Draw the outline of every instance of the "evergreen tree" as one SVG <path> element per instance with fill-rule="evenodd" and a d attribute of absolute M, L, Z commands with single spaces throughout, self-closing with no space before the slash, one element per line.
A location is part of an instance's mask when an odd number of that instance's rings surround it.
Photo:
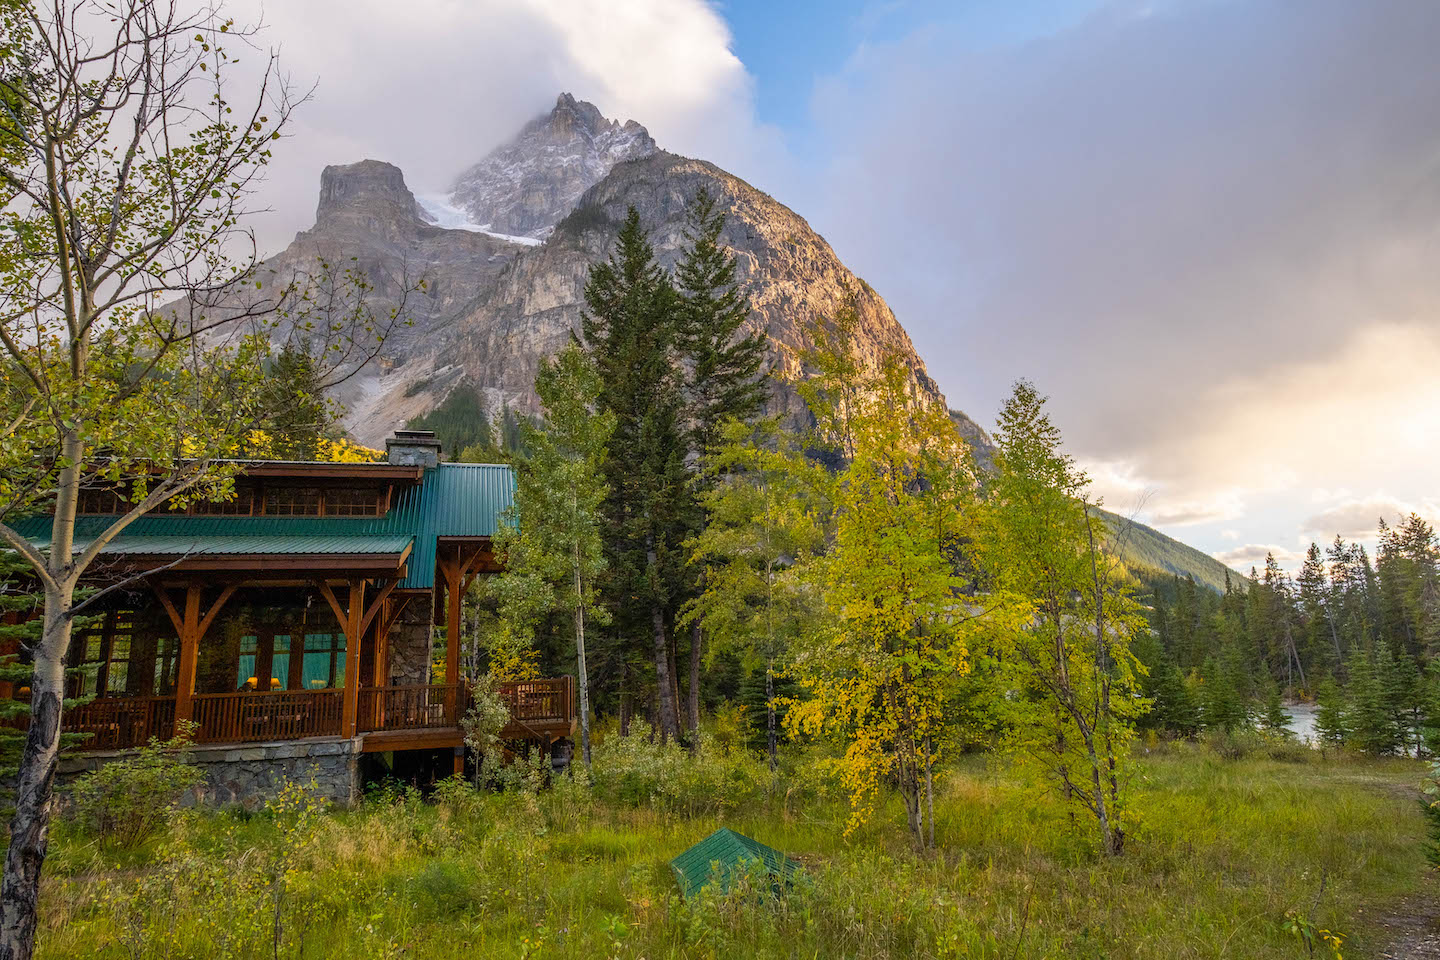
<path fill-rule="evenodd" d="M 1207 730 L 1232 732 L 1249 725 L 1248 698 L 1244 692 L 1245 674 L 1239 651 L 1233 643 L 1227 643 L 1218 656 L 1207 659 L 1202 672 L 1204 680 L 1203 693 L 1203 713 L 1204 725 Z"/>
<path fill-rule="evenodd" d="M 1429 661 L 1426 668 L 1419 697 L 1421 706 L 1420 741 L 1426 752 L 1432 757 L 1440 756 L 1440 657 Z"/>
<path fill-rule="evenodd" d="M 761 329 L 746 331 L 752 312 L 749 301 L 738 285 L 733 254 L 719 242 L 727 217 L 706 189 L 701 188 L 687 210 L 686 244 L 675 272 L 675 284 L 679 295 L 675 344 L 686 374 L 684 384 L 687 437 L 700 508 L 692 517 L 692 535 L 704 530 L 707 515 L 703 496 L 716 477 L 711 465 L 718 451 L 722 426 L 728 419 L 748 423 L 761 413 L 767 392 L 760 373 L 769 340 Z M 702 618 L 692 620 L 689 657 L 688 722 L 692 731 L 698 728 L 700 671 L 702 651 Z M 704 591 L 705 564 L 698 565 L 700 582 L 694 592 Z"/>
<path fill-rule="evenodd" d="M 262 405 L 266 413 L 250 454 L 267 459 L 296 460 L 320 459 L 320 440 L 333 438 L 338 434 L 339 408 L 326 397 L 319 364 L 307 349 L 298 344 L 288 343 L 269 362 L 261 387 Z"/>
<path fill-rule="evenodd" d="M 1316 736 L 1321 746 L 1338 747 L 1349 741 L 1348 711 L 1343 693 L 1333 677 L 1327 676 L 1322 679 L 1317 688 L 1315 726 Z"/>
<path fill-rule="evenodd" d="M 1360 750 L 1377 755 L 1393 753 L 1400 744 L 1392 707 L 1386 700 L 1386 692 L 1377 671 L 1376 657 L 1362 647 L 1357 647 L 1351 656 L 1348 664 L 1349 682 L 1347 688 L 1348 699 L 1347 724 L 1350 743 Z"/>
<path fill-rule="evenodd" d="M 1332 671 L 1340 668 L 1340 643 L 1328 606 L 1330 594 L 1325 563 L 1320 548 L 1313 541 L 1309 548 L 1298 579 L 1300 613 L 1303 618 L 1306 656 L 1313 669 L 1319 664 L 1327 664 Z"/>
<path fill-rule="evenodd" d="M 1288 726 L 1292 718 L 1284 709 L 1278 684 L 1272 679 L 1268 684 L 1264 708 L 1260 715 L 1260 724 L 1262 729 L 1269 733 L 1288 737 L 1290 733 Z"/>
<path fill-rule="evenodd" d="M 605 478 L 610 490 L 601 511 L 606 525 L 609 568 L 605 592 L 621 636 L 648 636 L 655 678 L 658 729 L 662 739 L 679 738 L 680 730 L 671 630 L 683 592 L 684 543 L 691 500 L 684 437 L 683 397 L 672 357 L 678 309 L 676 292 L 658 265 L 635 208 L 630 208 L 610 259 L 592 266 L 585 289 L 584 336 L 599 375 L 599 408 L 613 413 L 615 425 L 607 447 Z"/>

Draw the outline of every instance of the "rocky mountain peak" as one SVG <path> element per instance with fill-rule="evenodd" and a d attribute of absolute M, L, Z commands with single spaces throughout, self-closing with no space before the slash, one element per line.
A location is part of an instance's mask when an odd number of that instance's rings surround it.
<path fill-rule="evenodd" d="M 457 179 L 448 203 L 463 212 L 471 224 L 497 234 L 541 238 L 547 237 L 555 224 L 572 210 L 580 196 L 608 174 L 616 163 L 652 155 L 658 148 L 645 127 L 630 119 L 623 123 L 605 117 L 595 105 L 561 92 L 551 110 L 532 119 L 511 142 L 493 151 Z"/>
<path fill-rule="evenodd" d="M 387 216 L 401 222 L 416 219 L 418 209 L 413 195 L 406 184 L 402 171 L 394 165 L 381 161 L 367 159 L 351 164 L 326 166 L 322 172 L 319 201 L 316 216 L 317 226 L 337 217 L 360 215 L 366 217 Z"/>

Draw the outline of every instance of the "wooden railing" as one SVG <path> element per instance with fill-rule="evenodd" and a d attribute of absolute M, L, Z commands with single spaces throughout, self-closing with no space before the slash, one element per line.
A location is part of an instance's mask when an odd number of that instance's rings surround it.
<path fill-rule="evenodd" d="M 193 697 L 193 720 L 198 725 L 195 740 L 214 743 L 264 741 L 340 735 L 344 691 L 337 689 L 313 691 L 278 691 L 217 694 L 198 694 Z"/>
<path fill-rule="evenodd" d="M 192 699 L 196 743 L 239 743 L 340 735 L 345 692 L 339 688 L 310 691 L 262 691 L 195 695 Z M 77 747 L 83 750 L 115 750 L 139 747 L 152 738 L 167 740 L 175 733 L 175 701 L 173 697 L 117 697 L 99 699 L 64 711 L 63 730 L 91 735 Z M 468 693 L 461 684 L 432 684 L 407 686 L 363 687 L 357 691 L 357 729 L 361 733 L 394 730 L 450 729 L 458 727 L 468 705 Z M 574 678 L 566 677 L 499 684 L 512 718 L 500 735 L 503 739 L 550 739 L 567 735 L 576 715 Z M 4 725 L 25 729 L 29 717 L 21 716 L 4 721 Z"/>
<path fill-rule="evenodd" d="M 570 721 L 576 717 L 574 679 L 566 675 L 559 678 L 500 683 L 499 688 L 500 695 L 506 700 L 513 721 L 524 723 L 541 721 L 545 722 Z"/>
<path fill-rule="evenodd" d="M 61 726 L 65 733 L 88 734 L 87 738 L 75 746 L 84 750 L 116 750 L 129 749 L 144 745 L 151 739 L 167 740 L 174 736 L 175 703 L 173 697 L 126 697 L 98 699 L 65 710 Z M 10 718 L 4 725 L 24 730 L 29 728 L 30 717 L 26 714 Z"/>
<path fill-rule="evenodd" d="M 457 728 L 466 704 L 465 689 L 459 684 L 418 685 L 360 688 L 357 709 L 357 727 L 360 732 L 446 728 Z"/>

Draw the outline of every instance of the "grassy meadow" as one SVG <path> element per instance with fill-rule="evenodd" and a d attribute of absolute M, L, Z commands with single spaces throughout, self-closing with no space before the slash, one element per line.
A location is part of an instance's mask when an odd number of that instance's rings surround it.
<path fill-rule="evenodd" d="M 598 761 L 594 787 L 561 780 L 549 788 L 478 792 L 452 781 L 427 798 L 401 788 L 376 792 L 357 810 L 321 810 L 298 790 L 266 813 L 180 811 L 140 846 L 118 850 L 68 822 L 57 827 L 42 898 L 41 958 L 128 957 L 709 957 L 1266 958 L 1310 955 L 1284 924 L 1289 910 L 1345 936 L 1345 957 L 1378 957 L 1392 934 L 1384 921 L 1425 883 L 1415 761 L 1326 758 L 1302 749 L 1226 758 L 1207 746 L 1162 744 L 1136 759 L 1128 844 L 1123 858 L 1102 861 L 1089 832 L 1037 783 L 1006 761 L 982 755 L 961 758 L 937 787 L 938 854 L 912 854 L 898 800 L 886 798 L 871 823 L 846 838 L 846 801 L 810 765 L 788 770 L 776 787 L 753 791 L 751 759 L 709 762 L 673 752 L 607 779 Z M 783 899 L 761 895 L 742 881 L 727 895 L 680 899 L 667 860 L 723 824 L 802 860 L 807 876 Z M 708 764 L 686 788 L 685 769 Z"/>

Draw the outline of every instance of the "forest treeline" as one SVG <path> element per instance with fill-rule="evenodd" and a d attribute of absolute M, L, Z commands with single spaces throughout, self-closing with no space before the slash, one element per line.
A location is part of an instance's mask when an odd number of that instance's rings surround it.
<path fill-rule="evenodd" d="M 1395 526 L 1379 519 L 1374 560 L 1364 546 L 1338 537 L 1325 549 L 1312 542 L 1299 572 L 1291 577 L 1270 554 L 1264 567 L 1218 594 L 1181 578 L 1148 577 L 1153 633 L 1136 649 L 1149 668 L 1144 690 L 1154 701 L 1146 724 L 1189 735 L 1203 728 L 1235 729 L 1279 710 L 1281 696 L 1317 700 L 1317 734 L 1326 743 L 1348 743 L 1372 753 L 1440 750 L 1440 547 L 1433 526 L 1414 513 Z"/>

